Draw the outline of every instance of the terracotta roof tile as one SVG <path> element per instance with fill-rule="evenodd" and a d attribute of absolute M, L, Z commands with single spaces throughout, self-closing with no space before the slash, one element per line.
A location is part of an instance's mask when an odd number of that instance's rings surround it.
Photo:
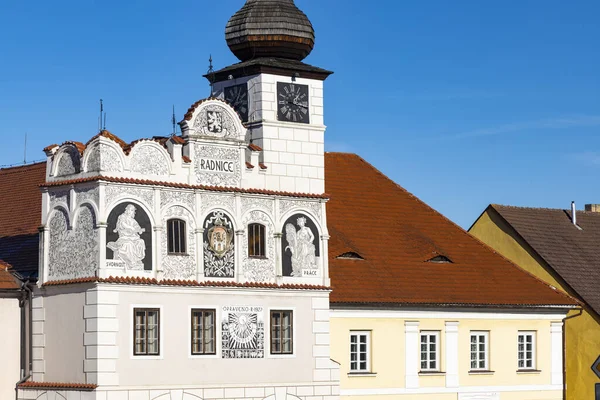
<path fill-rule="evenodd" d="M 44 382 L 25 381 L 19 385 L 20 388 L 31 389 L 51 389 L 72 390 L 76 390 L 91 391 L 97 388 L 99 386 L 95 384 L 73 383 Z"/>
<path fill-rule="evenodd" d="M 60 147 L 56 144 L 52 144 L 48 146 L 47 146 L 42 150 L 47 153 L 52 151 L 55 148 Z"/>
<path fill-rule="evenodd" d="M 25 277 L 35 275 L 38 268 L 38 249 L 39 243 L 38 228 L 41 222 L 41 194 L 39 185 L 45 181 L 46 163 L 42 162 L 23 166 L 0 169 L 0 195 L 2 199 L 0 206 L 0 258 L 11 265 L 16 273 Z"/>
<path fill-rule="evenodd" d="M 16 279 L 9 271 L 11 267 L 9 264 L 1 260 L 0 261 L 0 289 L 17 289 L 21 288 Z"/>
<path fill-rule="evenodd" d="M 107 130 L 102 130 L 101 132 L 94 136 L 87 142 L 85 146 L 87 147 L 92 141 L 99 137 L 104 137 L 109 139 L 115 142 L 123 149 L 127 148 L 127 143 L 125 142 L 117 136 L 113 134 Z"/>
<path fill-rule="evenodd" d="M 330 275 L 334 289 L 330 297 L 332 303 L 345 303 L 496 306 L 573 306 L 577 304 L 575 300 L 550 287 L 497 254 L 439 213 L 392 181 L 357 155 L 338 153 L 325 153 L 326 189 L 331 197 L 327 205 L 328 227 L 331 238 L 329 249 Z M 450 258 L 454 263 L 426 263 L 424 255 L 437 253 Z M 335 257 L 346 252 L 357 252 L 365 260 L 340 259 Z"/>
<path fill-rule="evenodd" d="M 199 106 L 203 103 L 208 101 L 212 101 L 216 100 L 226 104 L 228 105 L 230 104 L 226 101 L 222 99 L 214 97 L 207 97 L 209 98 L 202 99 L 192 104 L 184 116 L 184 120 L 186 121 L 190 121 L 191 120 L 196 109 Z"/>
<path fill-rule="evenodd" d="M 258 283 L 252 282 L 242 283 L 222 281 L 213 281 L 199 282 L 195 280 L 158 280 L 154 278 L 132 277 L 111 277 L 105 278 L 91 277 L 68 280 L 48 281 L 43 286 L 56 286 L 96 282 L 101 283 L 124 284 L 147 285 L 178 286 L 201 287 L 226 287 L 249 288 L 270 288 L 300 290 L 331 290 L 329 287 L 317 285 L 297 284 L 282 284 L 280 285 L 268 283 Z"/>
<path fill-rule="evenodd" d="M 600 292 L 598 288 L 600 284 L 600 213 L 581 211 L 576 211 L 577 223 L 581 229 L 572 224 L 570 210 L 540 208 L 531 208 L 496 205 L 490 205 L 490 209 L 495 210 L 524 240 L 573 290 L 584 301 L 600 315 Z"/>
<path fill-rule="evenodd" d="M 91 177 L 51 182 L 46 182 L 40 185 L 43 187 L 54 187 L 82 183 L 100 181 L 118 183 L 137 184 L 189 189 L 201 189 L 210 191 L 248 193 L 274 195 L 293 197 L 311 198 L 320 199 L 327 199 L 329 195 L 325 194 L 298 193 L 278 191 L 274 191 L 259 189 L 228 187 L 223 187 L 203 185 L 193 185 L 181 183 L 158 181 L 154 181 L 139 179 L 116 177 L 98 176 Z"/>

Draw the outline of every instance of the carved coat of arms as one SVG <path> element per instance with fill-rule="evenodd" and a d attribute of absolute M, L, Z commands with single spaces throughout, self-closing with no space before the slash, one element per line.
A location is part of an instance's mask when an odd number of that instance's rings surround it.
<path fill-rule="evenodd" d="M 215 212 L 210 222 L 213 224 L 208 230 L 208 241 L 209 247 L 217 257 L 221 258 L 230 250 L 233 244 L 233 229 L 227 225 L 228 223 L 222 212 Z"/>

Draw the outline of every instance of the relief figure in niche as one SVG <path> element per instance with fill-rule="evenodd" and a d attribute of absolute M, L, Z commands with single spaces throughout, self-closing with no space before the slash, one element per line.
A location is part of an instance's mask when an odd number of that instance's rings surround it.
<path fill-rule="evenodd" d="M 132 203 L 126 206 L 125 210 L 118 218 L 115 229 L 112 231 L 118 234 L 118 239 L 114 242 L 108 242 L 107 247 L 112 250 L 114 259 L 123 261 L 128 269 L 133 269 L 140 270 L 144 269 L 143 259 L 145 258 L 146 246 L 144 240 L 140 237 L 145 231 L 135 219 L 136 208 Z"/>
<path fill-rule="evenodd" d="M 287 223 L 285 227 L 286 236 L 285 238 L 288 244 L 284 249 L 284 253 L 289 251 L 291 254 L 291 268 L 292 266 L 291 276 L 298 277 L 302 276 L 302 270 L 313 269 L 317 269 L 316 248 L 314 243 L 315 236 L 310 227 L 306 226 L 306 217 L 300 216 L 295 220 L 299 228 L 296 232 L 296 227 L 291 223 Z"/>

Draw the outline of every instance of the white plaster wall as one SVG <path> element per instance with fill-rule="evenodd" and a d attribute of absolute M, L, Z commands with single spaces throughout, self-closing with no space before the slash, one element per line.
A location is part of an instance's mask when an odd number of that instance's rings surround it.
<path fill-rule="evenodd" d="M 119 378 L 119 385 L 124 387 L 154 385 L 158 386 L 199 385 L 205 386 L 224 385 L 254 385 L 313 381 L 315 364 L 313 356 L 313 346 L 315 342 L 314 324 L 315 314 L 312 307 L 313 296 L 324 296 L 326 301 L 329 293 L 292 292 L 278 293 L 273 290 L 258 290 L 253 292 L 246 290 L 225 291 L 173 288 L 133 287 L 120 292 L 117 312 L 119 329 L 118 338 L 119 356 L 116 366 Z M 208 307 L 217 309 L 217 340 L 221 333 L 222 306 L 262 306 L 264 310 L 265 332 L 265 359 L 223 359 L 220 355 L 195 358 L 190 358 L 190 333 L 189 329 L 190 307 Z M 161 306 L 161 356 L 157 359 L 132 356 L 132 310 L 133 306 Z M 269 308 L 294 310 L 295 337 L 295 352 L 293 356 L 274 357 L 269 355 Z"/>
<path fill-rule="evenodd" d="M 0 319 L 1 323 L 0 336 L 0 399 L 13 399 L 15 394 L 14 390 L 15 386 L 20 377 L 20 311 L 18 299 L 6 298 L 0 298 Z"/>
<path fill-rule="evenodd" d="M 34 333 L 42 328 L 44 345 L 43 349 L 44 359 L 38 369 L 42 369 L 44 379 L 47 382 L 57 382 L 82 383 L 86 381 L 83 366 L 84 354 L 84 334 L 85 330 L 84 317 L 85 289 L 66 285 L 65 287 L 47 288 L 40 294 L 44 297 L 42 308 L 33 313 L 38 325 L 34 327 Z"/>

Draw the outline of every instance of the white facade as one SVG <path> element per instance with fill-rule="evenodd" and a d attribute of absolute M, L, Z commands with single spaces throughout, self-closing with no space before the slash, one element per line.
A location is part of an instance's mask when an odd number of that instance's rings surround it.
<path fill-rule="evenodd" d="M 20 343 L 21 311 L 19 305 L 19 299 L 12 297 L 0 297 L 0 321 L 2 321 L 0 332 L 0 398 L 5 399 L 14 398 L 15 392 L 15 384 L 20 378 L 19 374 L 20 356 Z"/>

